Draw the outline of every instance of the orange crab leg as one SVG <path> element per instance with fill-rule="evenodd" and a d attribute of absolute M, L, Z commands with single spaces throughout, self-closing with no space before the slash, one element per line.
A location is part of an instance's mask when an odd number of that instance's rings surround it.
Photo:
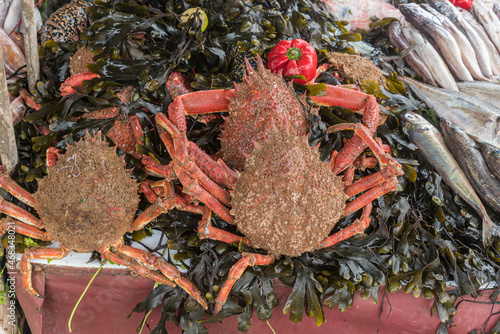
<path fill-rule="evenodd" d="M 191 179 L 190 183 L 184 182 L 182 182 L 184 172 L 178 172 L 180 181 L 185 185 L 183 191 L 187 194 L 201 201 L 208 207 L 217 214 L 228 223 L 233 224 L 234 222 L 234 217 L 230 214 L 229 210 L 214 197 L 202 187 L 200 187 L 196 179 Z"/>
<path fill-rule="evenodd" d="M 132 258 L 140 263 L 144 264 L 153 269 L 158 270 L 170 280 L 174 282 L 185 291 L 205 309 L 209 308 L 205 299 L 201 294 L 201 293 L 190 280 L 182 276 L 175 266 L 168 263 L 162 258 L 145 251 L 129 246 L 123 245 L 121 242 L 114 245 L 116 252 L 123 254 Z"/>
<path fill-rule="evenodd" d="M 234 220 L 225 205 L 229 206 L 230 198 L 229 193 L 220 187 L 205 174 L 196 164 L 194 159 L 188 155 L 187 146 L 187 139 L 185 135 L 181 133 L 167 117 L 161 113 L 156 116 L 157 123 L 168 131 L 161 134 L 161 138 L 167 147 L 174 162 L 173 167 L 175 173 L 184 186 L 184 192 L 201 201 L 225 220 L 231 224 Z"/>
<path fill-rule="evenodd" d="M 6 174 L 0 174 L 0 188 L 2 188 L 24 203 L 32 207 L 36 206 L 34 198 L 31 193 L 30 193 L 13 180 Z"/>
<path fill-rule="evenodd" d="M 354 160 L 353 164 L 356 169 L 364 171 L 364 170 L 374 168 L 378 165 L 378 160 L 374 157 L 367 157 L 364 155 L 362 155 L 355 160 Z"/>
<path fill-rule="evenodd" d="M 363 117 L 362 122 L 372 136 L 375 132 L 379 121 L 380 109 L 375 97 L 358 91 L 342 87 L 327 85 L 326 96 L 311 96 L 314 102 L 321 106 L 340 106 L 351 109 L 357 112 L 363 109 Z M 366 147 L 368 143 L 364 142 L 356 133 L 344 146 L 339 153 L 332 171 L 337 175 L 353 162 Z"/>
<path fill-rule="evenodd" d="M 60 150 L 54 147 L 50 147 L 47 149 L 46 156 L 46 163 L 48 167 L 52 167 L 56 165 L 58 159 L 60 154 Z"/>
<path fill-rule="evenodd" d="M 112 252 L 106 248 L 102 248 L 100 252 L 104 258 L 115 263 L 128 267 L 131 271 L 135 272 L 139 275 L 144 277 L 149 278 L 160 283 L 173 287 L 175 287 L 175 283 L 174 283 L 163 275 L 157 272 L 149 270 L 149 268 L 126 256 L 121 254 L 116 254 Z"/>
<path fill-rule="evenodd" d="M 227 279 L 221 288 L 217 297 L 215 301 L 216 305 L 215 304 L 214 314 L 219 313 L 226 301 L 228 297 L 229 293 L 231 289 L 235 283 L 242 275 L 248 266 L 263 265 L 268 265 L 274 262 L 275 258 L 273 256 L 260 254 L 248 253 L 242 252 L 242 258 L 235 263 L 229 272 Z"/>
<path fill-rule="evenodd" d="M 182 184 L 189 188 L 188 184 L 199 181 L 201 186 L 208 191 L 219 201 L 225 205 L 229 205 L 230 199 L 230 194 L 219 186 L 202 171 L 196 164 L 193 158 L 188 155 L 187 144 L 187 139 L 185 135 L 181 133 L 167 117 L 163 114 L 158 114 L 156 117 L 157 124 L 163 127 L 168 133 L 164 132 L 160 136 L 162 140 L 168 148 L 172 145 L 168 138 L 169 134 L 173 143 L 173 151 L 169 151 L 170 154 L 173 160 L 177 162 L 173 164 L 173 168 Z"/>
<path fill-rule="evenodd" d="M 22 277 L 23 287 L 31 294 L 40 298 L 44 298 L 32 287 L 32 266 L 29 260 L 34 259 L 62 259 L 68 254 L 69 250 L 68 248 L 62 247 L 60 249 L 54 248 L 36 247 L 27 249 L 22 256 L 20 265 L 22 266 L 20 270 Z"/>
<path fill-rule="evenodd" d="M 211 90 L 199 91 L 179 96 L 170 104 L 168 112 L 170 120 L 182 133 L 186 133 L 187 128 L 186 127 L 185 115 L 193 115 L 227 111 L 229 108 L 229 101 L 234 95 L 234 90 L 218 89 L 220 90 Z"/>
<path fill-rule="evenodd" d="M 345 194 L 350 197 L 354 196 L 364 191 L 380 184 L 394 177 L 394 171 L 389 168 L 385 168 L 375 173 L 367 176 L 360 179 L 352 184 L 345 187 L 344 190 Z"/>
<path fill-rule="evenodd" d="M 43 224 L 40 219 L 39 219 L 30 213 L 14 204 L 6 201 L 0 196 L 0 212 L 4 213 L 9 216 L 27 224 L 39 228 L 43 228 Z"/>
<path fill-rule="evenodd" d="M 398 183 L 396 176 L 370 189 L 347 204 L 344 213 L 344 217 L 349 215 L 357 211 L 370 203 L 377 198 L 382 196 L 389 192 L 397 189 Z"/>
<path fill-rule="evenodd" d="M 342 123 L 331 126 L 327 129 L 327 133 L 331 133 L 346 130 L 352 130 L 366 143 L 381 162 L 381 166 L 387 165 L 387 160 L 386 154 L 384 149 L 373 137 L 373 135 L 370 131 L 365 125 L 357 123 Z"/>
<path fill-rule="evenodd" d="M 206 153 L 202 150 L 193 142 L 189 141 L 188 144 L 188 151 L 189 155 L 193 156 L 196 162 L 196 163 L 209 178 L 218 183 L 221 184 L 230 189 L 233 189 L 235 184 L 239 180 L 237 174 L 231 169 L 227 166 L 223 160 L 219 159 L 216 161 L 213 159 Z"/>
<path fill-rule="evenodd" d="M 28 106 L 36 110 L 38 110 L 42 108 L 42 106 L 36 103 L 26 89 L 22 88 L 20 91 L 20 95 Z"/>
<path fill-rule="evenodd" d="M 379 107 L 375 96 L 363 93 L 354 89 L 348 88 L 345 86 L 338 86 L 326 85 L 326 95 L 322 96 L 310 96 L 311 98 L 317 105 L 329 107 L 334 106 L 339 106 L 350 109 L 356 112 L 359 112 L 364 109 L 364 115 L 368 112 L 367 124 L 363 122 L 369 129 L 372 125 L 375 128 L 378 123 Z M 376 118 L 372 117 L 376 115 Z"/>
<path fill-rule="evenodd" d="M 231 244 L 243 242 L 249 246 L 251 245 L 250 241 L 245 237 L 239 236 L 224 230 L 215 227 L 211 225 L 211 210 L 206 209 L 199 224 L 198 229 L 199 239 L 208 239 L 215 240 Z"/>
<path fill-rule="evenodd" d="M 140 122 L 139 117 L 136 115 L 131 115 L 133 116 L 129 116 L 129 125 L 132 131 L 133 136 L 136 143 L 142 145 L 144 145 L 144 135 Z"/>
<path fill-rule="evenodd" d="M 171 164 L 167 165 L 161 165 L 153 158 L 149 156 L 144 156 L 141 161 L 148 174 L 152 174 L 153 176 L 162 177 L 166 178 L 169 182 L 177 178 L 176 177 L 172 167 Z"/>
<path fill-rule="evenodd" d="M 188 204 L 179 194 L 175 193 L 173 185 L 171 182 L 165 182 L 163 183 L 165 195 L 161 197 L 157 197 L 157 201 L 152 205 L 150 206 L 139 215 L 131 225 L 131 231 L 138 230 L 143 228 L 154 219 L 160 215 L 166 213 L 174 208 L 177 208 L 181 210 L 200 214 L 204 213 L 205 208 L 203 207 L 192 204 Z"/>
<path fill-rule="evenodd" d="M 44 241 L 49 241 L 49 234 L 35 227 L 13 219 L 9 217 L 0 220 L 0 237 L 4 233 L 9 229 L 9 225 L 13 225 L 15 232 L 26 236 L 32 238 Z"/>
<path fill-rule="evenodd" d="M 373 206 L 370 201 L 364 208 L 360 219 L 356 219 L 353 223 L 342 230 L 328 237 L 322 242 L 318 245 L 316 249 L 326 248 L 332 246 L 357 234 L 361 233 L 369 226 L 371 221 L 370 216 Z"/>

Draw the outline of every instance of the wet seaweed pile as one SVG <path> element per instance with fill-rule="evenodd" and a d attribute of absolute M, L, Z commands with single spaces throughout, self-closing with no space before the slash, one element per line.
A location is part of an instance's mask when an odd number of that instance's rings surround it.
<path fill-rule="evenodd" d="M 445 325 L 452 326 L 456 300 L 459 296 L 476 293 L 489 284 L 496 288 L 500 270 L 500 242 L 497 238 L 486 249 L 481 243 L 480 218 L 441 179 L 423 159 L 403 132 L 395 115 L 406 110 L 419 110 L 429 119 L 436 117 L 409 94 L 393 72 L 403 70 L 395 52 L 384 44 L 384 23 L 365 37 L 383 52 L 374 61 L 383 70 L 392 74 L 386 77 L 386 87 L 364 81 L 362 88 L 380 98 L 382 113 L 389 115 L 386 123 L 378 128 L 378 136 L 390 144 L 393 154 L 403 166 L 405 174 L 399 178 L 400 190 L 375 200 L 371 224 L 364 234 L 354 237 L 331 248 L 303 254 L 295 258 L 283 257 L 270 266 L 249 268 L 231 290 L 231 297 L 217 317 L 207 313 L 178 287 L 158 286 L 133 311 L 147 315 L 152 308 L 161 307 L 162 316 L 152 333 L 166 333 L 165 324 L 173 321 L 188 333 L 203 332 L 205 322 L 218 322 L 226 317 L 238 315 L 238 331 L 249 330 L 254 308 L 261 321 L 269 320 L 279 303 L 273 289 L 275 278 L 292 288 L 284 309 L 293 322 L 302 322 L 304 311 L 319 325 L 325 321 L 324 306 L 344 311 L 351 307 L 356 293 L 379 302 L 379 287 L 384 284 L 389 294 L 400 290 L 434 300 L 433 308 Z M 29 115 L 17 128 L 21 165 L 13 176 L 30 191 L 36 189 L 36 178 L 47 173 L 43 162 L 46 149 L 52 145 L 61 148 L 80 139 L 88 129 L 101 129 L 105 135 L 115 119 L 70 119 L 104 107 L 119 106 L 122 113 L 118 117 L 138 115 L 144 134 L 144 145 L 137 145 L 138 152 L 152 156 L 165 165 L 170 159 L 152 121 L 153 115 L 166 111 L 172 99 L 164 85 L 172 71 L 182 72 L 190 81 L 193 89 L 231 88 L 241 66 L 241 56 L 265 55 L 279 40 L 299 37 L 308 40 L 318 51 L 352 52 L 345 40 L 358 38 L 351 34 L 335 37 L 335 28 L 342 29 L 319 1 L 198 1 L 196 5 L 205 9 L 209 19 L 208 28 L 202 32 L 200 20 L 192 19 L 183 24 L 179 18 L 193 1 L 157 1 L 145 2 L 99 2 L 86 10 L 94 23 L 82 36 L 80 41 L 70 44 L 51 44 L 44 48 L 42 81 L 38 84 L 36 100 L 43 107 L 37 111 L 31 110 Z M 152 228 L 163 230 L 169 239 L 151 252 L 166 249 L 169 261 L 188 270 L 186 274 L 211 302 L 217 294 L 231 267 L 241 256 L 242 251 L 260 252 L 243 245 L 230 245 L 210 240 L 199 240 L 197 233 L 198 215 L 174 210 L 159 217 Z M 321 159 L 326 160 L 332 151 L 341 149 L 343 139 L 352 136 L 347 132 L 325 134 L 329 126 L 344 122 L 359 122 L 359 117 L 349 110 L 338 108 L 322 108 L 318 116 L 311 115 L 310 142 L 312 146 L 320 144 Z M 86 67 L 101 76 L 84 85 L 83 92 L 62 98 L 57 90 L 68 75 L 70 58 L 78 48 L 86 45 L 93 49 L 95 63 Z M 188 123 L 188 138 L 210 154 L 219 151 L 220 118 L 204 124 L 192 118 Z M 125 154 L 129 168 L 134 168 L 134 176 L 140 180 L 149 177 L 139 168 L 140 162 L 129 154 Z M 131 102 L 125 103 L 114 96 L 122 87 L 133 85 Z M 218 228 L 237 233 L 235 227 L 214 216 L 211 223 Z M 338 223 L 332 233 L 351 224 L 361 213 L 357 212 Z M 52 132 L 43 136 L 39 126 L 46 126 Z M 356 178 L 373 173 L 368 171 L 357 171 Z M 139 210 L 144 210 L 148 204 L 143 199 Z M 179 250 L 175 256 L 170 256 L 169 250 Z M 131 243 L 133 236 L 126 235 L 125 240 Z M 328 83 L 332 78 L 327 75 L 322 79 Z"/>

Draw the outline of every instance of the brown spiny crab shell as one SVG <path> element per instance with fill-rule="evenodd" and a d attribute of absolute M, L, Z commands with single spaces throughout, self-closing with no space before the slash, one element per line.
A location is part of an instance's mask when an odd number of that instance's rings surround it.
<path fill-rule="evenodd" d="M 229 109 L 229 116 L 225 118 L 225 124 L 220 136 L 223 160 L 232 168 L 239 170 L 244 169 L 245 158 L 253 149 L 253 142 L 263 139 L 270 130 L 271 125 L 269 121 L 270 117 L 276 120 L 276 124 L 287 123 L 286 131 L 290 131 L 296 135 L 304 135 L 308 133 L 308 117 L 307 112 L 293 92 L 282 78 L 272 73 L 263 66 L 262 62 L 258 62 L 257 70 L 252 70 L 251 65 L 246 65 L 249 73 L 241 84 L 235 84 L 235 93 L 230 102 Z"/>
<path fill-rule="evenodd" d="M 70 71 L 71 75 L 75 75 L 87 72 L 90 70 L 85 66 L 88 64 L 94 64 L 95 62 L 93 59 L 94 55 L 93 55 L 89 46 L 85 47 L 79 47 L 75 52 L 70 58 Z"/>
<path fill-rule="evenodd" d="M 115 154 L 116 149 L 109 146 L 99 132 L 94 136 L 87 134 L 84 139 L 72 145 L 68 145 L 66 153 L 59 156 L 56 166 L 48 167 L 48 175 L 39 181 L 39 187 L 35 195 L 36 209 L 52 240 L 58 241 L 67 248 L 81 252 L 87 252 L 95 250 L 104 245 L 110 245 L 120 240 L 125 233 L 129 230 L 139 203 L 138 188 L 136 181 L 131 178 L 130 172 L 125 169 L 125 162 Z"/>
<path fill-rule="evenodd" d="M 318 150 L 310 146 L 306 136 L 296 136 L 290 131 L 277 131 L 266 135 L 265 139 L 256 143 L 253 152 L 248 155 L 244 170 L 241 174 L 233 193 L 231 214 L 235 217 L 235 222 L 239 229 L 250 241 L 254 247 L 266 249 L 270 254 L 277 256 L 282 254 L 293 257 L 305 252 L 314 250 L 328 235 L 343 214 L 347 197 L 344 193 L 341 178 L 334 175 L 330 170 L 327 163 L 321 162 Z"/>

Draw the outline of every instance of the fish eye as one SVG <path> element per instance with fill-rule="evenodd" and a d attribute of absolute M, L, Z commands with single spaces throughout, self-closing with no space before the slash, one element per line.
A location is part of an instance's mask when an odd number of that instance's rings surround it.
<path fill-rule="evenodd" d="M 410 114 L 406 114 L 406 116 L 405 114 L 406 118 L 410 119 L 414 119 L 416 117 L 414 115 Z"/>

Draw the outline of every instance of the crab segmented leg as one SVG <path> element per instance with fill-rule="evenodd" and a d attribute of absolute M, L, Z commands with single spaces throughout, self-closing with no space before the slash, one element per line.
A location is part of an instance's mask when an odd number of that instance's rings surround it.
<path fill-rule="evenodd" d="M 355 182 L 351 184 L 346 186 L 344 189 L 345 194 L 350 197 L 354 196 L 361 193 L 366 190 L 372 188 L 381 184 L 384 182 L 394 178 L 394 171 L 389 168 L 385 168 L 375 173 L 362 178 Z"/>
<path fill-rule="evenodd" d="M 24 203 L 32 207 L 36 206 L 34 198 L 31 193 L 30 193 L 19 185 L 18 183 L 13 180 L 6 174 L 1 173 L 0 176 L 0 188 L 2 188 Z"/>
<path fill-rule="evenodd" d="M 342 230 L 328 237 L 316 247 L 318 249 L 330 247 L 357 234 L 362 233 L 369 226 L 371 221 L 370 216 L 371 210 L 372 212 L 373 205 L 370 201 L 364 208 L 361 215 L 360 219 L 356 219 L 353 223 Z"/>
<path fill-rule="evenodd" d="M 343 123 L 341 124 L 337 124 L 332 126 L 327 129 L 327 133 L 331 133 L 346 130 L 353 130 L 358 138 L 365 143 L 364 147 L 368 146 L 373 152 L 379 161 L 380 167 L 385 167 L 392 158 L 391 156 L 387 154 L 382 146 L 373 138 L 373 134 L 370 129 L 362 124 L 354 123 Z M 344 162 L 337 162 L 343 158 L 340 155 L 340 153 L 345 150 L 345 146 L 337 155 L 335 161 L 335 165 L 344 164 Z M 349 157 L 356 152 L 351 151 L 346 153 Z M 360 152 L 353 157 L 358 158 Z M 351 163 L 355 160 L 353 159 L 348 163 Z M 339 174 L 335 172 L 335 166 L 333 172 L 336 174 Z M 345 159 L 350 160 L 350 157 Z"/>
<path fill-rule="evenodd" d="M 139 263 L 133 259 L 129 257 L 122 254 L 116 254 L 111 251 L 107 248 L 102 248 L 100 252 L 103 258 L 118 264 L 123 265 L 129 268 L 132 272 L 144 277 L 149 278 L 160 283 L 171 286 L 171 287 L 175 287 L 175 283 L 174 283 L 162 274 L 158 272 L 152 271 L 146 266 Z"/>
<path fill-rule="evenodd" d="M 205 309 L 208 308 L 207 302 L 200 292 L 190 280 L 182 276 L 175 266 L 168 263 L 162 258 L 145 251 L 129 246 L 123 245 L 121 242 L 114 245 L 116 253 L 125 255 L 155 270 L 159 270 L 163 275 L 183 289 Z"/>
<path fill-rule="evenodd" d="M 380 109 L 375 97 L 355 90 L 346 89 L 346 88 L 327 85 L 326 96 L 311 96 L 314 102 L 321 106 L 340 106 L 357 111 L 363 110 L 363 115 L 362 122 L 372 136 L 375 132 L 379 121 Z M 367 143 L 356 134 L 352 138 L 348 140 L 342 149 L 338 154 L 332 171 L 336 174 L 341 172 L 355 160 L 366 147 Z"/>
<path fill-rule="evenodd" d="M 49 237 L 48 233 L 28 224 L 15 220 L 9 217 L 0 220 L 0 236 L 2 235 L 12 227 L 10 226 L 14 226 L 14 231 L 25 236 L 36 239 L 44 241 L 49 241 Z"/>
<path fill-rule="evenodd" d="M 62 259 L 68 254 L 69 250 L 68 248 L 62 247 L 59 249 L 55 248 L 36 247 L 25 250 L 22 256 L 21 261 L 21 267 L 20 271 L 22 276 L 22 280 L 23 286 L 29 293 L 40 298 L 44 298 L 32 287 L 32 266 L 29 260 L 36 259 Z"/>
<path fill-rule="evenodd" d="M 274 262 L 275 260 L 274 256 L 261 254 L 247 253 L 243 252 L 240 260 L 233 265 L 228 274 L 227 280 L 223 284 L 215 301 L 216 305 L 215 304 L 214 314 L 219 313 L 226 301 L 229 295 L 231 289 L 235 283 L 243 274 L 247 267 L 251 266 L 260 265 L 268 265 Z"/>
<path fill-rule="evenodd" d="M 204 212 L 201 220 L 198 224 L 198 233 L 200 239 L 208 239 L 215 240 L 231 244 L 234 243 L 238 243 L 242 242 L 249 246 L 251 245 L 250 241 L 245 237 L 239 236 L 224 230 L 215 227 L 211 225 L 211 211 L 207 208 Z"/>
<path fill-rule="evenodd" d="M 212 210 L 228 222 L 231 223 L 235 220 L 230 214 L 226 206 L 229 206 L 230 196 L 228 192 L 223 189 L 211 179 L 199 168 L 194 159 L 188 153 L 186 135 L 177 129 L 173 123 L 163 114 L 157 114 L 156 119 L 157 123 L 168 131 L 161 134 L 161 139 L 165 144 L 169 153 L 172 158 L 172 168 L 184 187 L 184 192 L 203 202 Z"/>
<path fill-rule="evenodd" d="M 370 203 L 377 198 L 382 196 L 389 192 L 393 191 L 397 189 L 398 183 L 396 177 L 393 177 L 388 180 L 368 190 L 347 204 L 344 211 L 344 217 L 349 215 L 355 212 L 364 207 Z"/>
<path fill-rule="evenodd" d="M 0 196 L 0 212 L 27 224 L 39 228 L 43 228 L 43 224 L 40 219 L 36 217 L 30 213 L 14 204 L 6 201 Z"/>
<path fill-rule="evenodd" d="M 230 189 L 233 189 L 235 185 L 238 180 L 238 175 L 233 170 L 228 167 L 222 159 L 214 160 L 206 153 L 202 150 L 193 142 L 189 141 L 188 144 L 188 151 L 189 155 L 193 156 L 196 163 L 200 168 L 209 178 L 218 183 L 221 184 Z"/>
<path fill-rule="evenodd" d="M 161 197 L 156 196 L 156 194 L 153 190 L 149 189 L 151 191 L 150 196 L 155 196 L 155 203 L 142 212 L 131 225 L 131 231 L 139 230 L 143 228 L 154 219 L 160 215 L 169 211 L 175 208 L 181 210 L 200 214 L 204 214 L 205 207 L 187 203 L 182 197 L 182 196 L 176 193 L 174 186 L 171 182 L 165 182 L 162 182 L 163 192 Z M 147 188 L 147 184 L 143 185 Z"/>
<path fill-rule="evenodd" d="M 185 115 L 193 115 L 227 111 L 229 108 L 229 101 L 234 95 L 234 90 L 219 89 L 219 90 L 198 91 L 177 97 L 170 105 L 168 111 L 169 117 L 172 122 L 179 131 L 185 134 L 187 129 L 186 124 Z"/>

